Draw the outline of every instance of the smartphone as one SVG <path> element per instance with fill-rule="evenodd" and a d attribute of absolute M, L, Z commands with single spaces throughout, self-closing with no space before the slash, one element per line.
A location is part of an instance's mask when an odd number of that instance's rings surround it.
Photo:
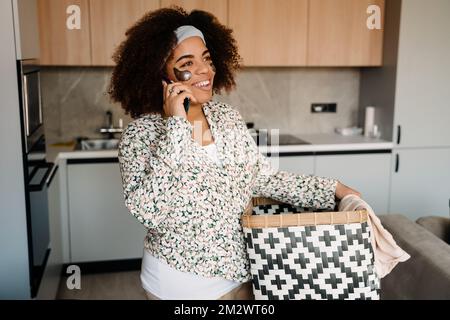
<path fill-rule="evenodd" d="M 190 106 L 190 99 L 186 97 L 183 102 L 183 103 L 185 109 L 185 111 L 187 114 Z M 162 76 L 163 80 L 167 83 L 173 83 L 173 81 L 164 76 Z"/>

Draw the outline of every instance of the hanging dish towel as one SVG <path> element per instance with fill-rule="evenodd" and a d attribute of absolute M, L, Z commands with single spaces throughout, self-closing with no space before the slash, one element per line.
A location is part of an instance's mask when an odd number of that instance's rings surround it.
<path fill-rule="evenodd" d="M 376 271 L 379 277 L 382 278 L 391 272 L 394 267 L 400 262 L 407 261 L 410 257 L 410 255 L 398 246 L 390 233 L 383 227 L 379 218 L 375 214 L 370 205 L 359 197 L 351 194 L 344 197 L 340 202 L 338 211 L 368 210 L 368 223 L 372 231 L 371 234 L 371 240 L 374 253 L 375 262 L 374 263 Z"/>

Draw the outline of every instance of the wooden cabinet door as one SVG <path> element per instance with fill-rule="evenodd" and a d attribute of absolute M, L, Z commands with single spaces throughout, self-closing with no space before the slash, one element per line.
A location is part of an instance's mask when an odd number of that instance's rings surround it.
<path fill-rule="evenodd" d="M 207 11 L 211 13 L 216 16 L 221 23 L 226 25 L 228 20 L 228 7 L 227 0 L 161 0 L 161 7 L 168 7 L 172 5 L 176 5 L 182 7 L 189 12 L 195 9 Z"/>
<path fill-rule="evenodd" d="M 38 0 L 40 46 L 41 50 L 40 59 L 42 65 L 75 65 L 84 66 L 91 65 L 90 46 L 89 6 L 88 0 Z M 67 9 L 72 5 L 79 6 L 80 29 L 68 29 L 66 22 L 73 13 L 67 13 Z"/>
<path fill-rule="evenodd" d="M 307 0 L 229 0 L 229 26 L 234 30 L 234 34 L 245 66 L 306 66 L 307 24 Z"/>
<path fill-rule="evenodd" d="M 90 15 L 92 42 L 92 64 L 98 66 L 112 66 L 114 63 L 111 58 L 116 48 L 125 38 L 125 32 L 130 27 L 149 11 L 155 10 L 159 8 L 159 0 L 90 0 Z"/>
<path fill-rule="evenodd" d="M 309 9 L 308 46 L 307 62 L 309 66 L 380 66 L 382 62 L 383 32 L 384 20 L 384 0 L 309 0 Z M 379 5 L 381 14 L 381 29 L 369 29 L 367 26 L 367 19 L 371 16 L 367 12 L 368 5 Z"/>

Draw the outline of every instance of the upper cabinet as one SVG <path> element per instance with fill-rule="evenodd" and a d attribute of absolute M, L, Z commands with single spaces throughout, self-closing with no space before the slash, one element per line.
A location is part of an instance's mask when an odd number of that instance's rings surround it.
<path fill-rule="evenodd" d="M 309 7 L 308 49 L 307 60 L 308 66 L 380 66 L 382 62 L 383 28 L 384 22 L 384 0 L 309 0 Z M 381 29 L 369 29 L 368 24 L 368 19 L 371 23 L 371 14 L 378 14 L 380 22 Z M 370 5 L 374 5 L 380 10 L 377 13 L 368 11 Z"/>
<path fill-rule="evenodd" d="M 113 62 L 111 58 L 116 48 L 125 38 L 125 31 L 147 12 L 163 7 L 180 6 L 189 12 L 194 9 L 204 10 L 212 13 L 224 24 L 231 28 L 236 39 L 245 66 L 382 66 L 382 56 L 384 13 L 384 0 L 38 0 L 39 8 L 41 58 L 43 65 L 89 66 L 112 66 Z M 378 15 L 380 29 L 372 29 L 367 26 L 373 15 Z M 374 12 L 371 8 L 379 9 Z"/>
<path fill-rule="evenodd" d="M 38 23 L 37 0 L 13 0 L 14 28 L 16 43 L 16 57 L 18 60 L 40 58 L 39 31 Z"/>
<path fill-rule="evenodd" d="M 89 0 L 38 0 L 40 46 L 41 50 L 40 55 L 41 64 L 46 65 L 75 65 L 84 66 L 91 65 L 90 35 L 89 16 Z"/>
<path fill-rule="evenodd" d="M 302 66 L 306 65 L 307 30 L 307 23 L 308 19 L 307 14 L 308 0 L 229 0 L 229 26 L 233 29 L 236 40 L 245 66 Z"/>
<path fill-rule="evenodd" d="M 130 27 L 147 12 L 154 10 L 159 8 L 159 0 L 90 0 L 89 3 L 90 12 L 91 40 L 92 64 L 98 66 L 112 66 L 114 63 L 111 58 L 116 48 L 125 38 L 125 32 Z"/>
<path fill-rule="evenodd" d="M 210 12 L 217 17 L 220 22 L 227 25 L 228 17 L 228 0 L 161 0 L 161 7 L 169 7 L 175 5 L 182 7 L 188 12 L 195 9 L 202 10 Z"/>
<path fill-rule="evenodd" d="M 409 1 L 402 1 L 396 78 L 392 85 L 395 89 L 394 116 L 394 134 L 392 138 L 396 143 L 395 148 L 450 147 L 450 43 L 449 39 L 450 23 L 450 0 L 444 0 L 425 2 L 419 0 Z M 447 186 L 450 186 L 450 180 L 446 180 Z M 446 172 L 450 171 L 448 162 Z M 450 198 L 450 191 L 447 196 Z"/>

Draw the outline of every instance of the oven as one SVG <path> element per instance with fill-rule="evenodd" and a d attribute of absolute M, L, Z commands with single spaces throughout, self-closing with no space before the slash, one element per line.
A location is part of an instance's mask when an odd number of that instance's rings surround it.
<path fill-rule="evenodd" d="M 43 160 L 32 160 L 28 162 L 28 169 L 27 200 L 29 203 L 28 214 L 29 226 L 28 231 L 29 245 L 30 275 L 30 284 L 32 297 L 36 296 L 44 273 L 51 250 L 50 245 L 50 233 L 48 205 L 47 181 L 52 171 L 54 165 Z"/>
<path fill-rule="evenodd" d="M 53 164 L 46 161 L 46 150 L 42 104 L 41 100 L 40 69 L 38 59 L 30 59 L 26 60 L 17 60 L 17 68 L 20 102 L 20 110 L 22 131 L 23 161 L 25 184 L 25 194 L 27 217 L 27 231 L 31 297 L 33 298 L 37 295 L 50 253 L 50 232 L 47 187 L 47 181 L 53 169 Z"/>
<path fill-rule="evenodd" d="M 23 126 L 24 134 L 26 138 L 25 151 L 27 153 L 31 150 L 32 146 L 36 144 L 44 133 L 41 95 L 40 80 L 40 68 L 38 59 L 29 59 L 25 60 L 18 60 L 18 66 L 19 82 L 21 89 L 22 112 L 23 116 Z"/>

